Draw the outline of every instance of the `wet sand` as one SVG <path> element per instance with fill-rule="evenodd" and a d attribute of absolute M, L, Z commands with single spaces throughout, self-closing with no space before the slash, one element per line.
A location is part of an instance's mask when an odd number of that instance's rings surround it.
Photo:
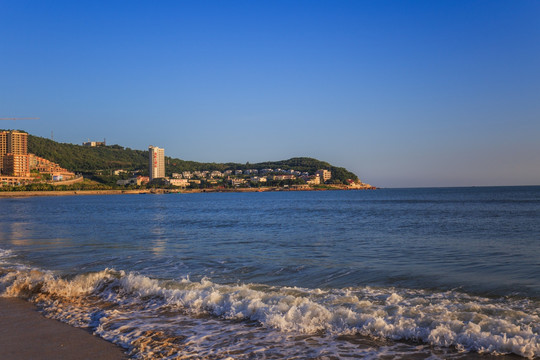
<path fill-rule="evenodd" d="M 83 329 L 73 327 L 55 320 L 44 318 L 32 304 L 23 300 L 14 298 L 0 298 L 0 358 L 4 360 L 39 359 L 45 360 L 54 359 L 74 360 L 93 359 L 114 360 L 127 359 L 123 349 L 98 337 Z"/>

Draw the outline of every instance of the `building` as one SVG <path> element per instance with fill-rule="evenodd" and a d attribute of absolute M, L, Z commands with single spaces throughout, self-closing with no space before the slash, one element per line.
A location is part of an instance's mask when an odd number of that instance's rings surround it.
<path fill-rule="evenodd" d="M 4 172 L 12 176 L 19 177 L 30 177 L 30 168 L 29 155 L 24 154 L 12 154 L 10 153 L 3 156 L 2 159 L 3 164 L 2 167 Z"/>
<path fill-rule="evenodd" d="M 26 168 L 29 172 L 28 156 L 18 156 L 21 155 L 27 155 L 28 139 L 28 134 L 20 131 L 13 130 L 11 131 L 0 131 L 0 173 L 7 174 L 14 176 L 27 176 L 25 175 L 14 175 L 14 173 L 26 173 Z M 5 159 L 9 155 L 15 155 L 9 159 Z M 5 167 L 9 164 L 9 168 Z"/>
<path fill-rule="evenodd" d="M 246 183 L 246 179 L 240 178 L 231 178 L 228 180 L 232 186 L 237 186 L 242 185 Z"/>
<path fill-rule="evenodd" d="M 6 153 L 10 154 L 8 153 L 19 155 L 27 155 L 28 139 L 28 134 L 24 132 L 16 131 L 9 131 L 7 137 L 7 148 Z"/>
<path fill-rule="evenodd" d="M 8 132 L 6 131 L 0 131 L 0 174 L 4 173 L 3 172 L 3 158 L 7 153 L 7 136 Z"/>
<path fill-rule="evenodd" d="M 310 176 L 304 177 L 304 179 L 308 185 L 318 185 L 321 183 L 321 179 L 319 175 L 318 174 L 314 176 Z"/>
<path fill-rule="evenodd" d="M 320 177 L 321 178 L 321 182 L 326 182 L 326 181 L 331 179 L 331 172 L 332 171 L 321 169 L 316 172 Z"/>
<path fill-rule="evenodd" d="M 186 179 L 190 179 L 194 176 L 193 175 L 190 171 L 186 171 L 182 172 L 182 177 Z"/>
<path fill-rule="evenodd" d="M 296 179 L 296 175 L 284 174 L 282 175 L 275 175 L 270 177 L 271 180 L 278 181 L 288 180 L 292 180 Z"/>
<path fill-rule="evenodd" d="M 168 179 L 167 182 L 169 185 L 181 187 L 186 187 L 190 185 L 189 181 L 188 179 L 170 178 L 172 179 Z"/>
<path fill-rule="evenodd" d="M 149 178 L 144 176 L 138 176 L 125 180 L 118 180 L 116 183 L 116 184 L 121 186 L 132 185 L 136 185 L 138 186 L 149 182 Z"/>
<path fill-rule="evenodd" d="M 258 176 L 254 176 L 250 178 L 250 181 L 256 183 L 265 183 L 267 182 L 267 178 L 263 176 L 262 177 Z"/>
<path fill-rule="evenodd" d="M 164 150 L 165 149 L 153 146 L 149 146 L 149 177 L 151 182 L 154 179 L 161 178 L 165 178 L 165 165 Z"/>
<path fill-rule="evenodd" d="M 1 157 L 7 154 L 7 131 L 0 131 L 0 170 L 1 168 Z"/>
<path fill-rule="evenodd" d="M 5 186 L 16 186 L 29 184 L 35 181 L 35 178 L 31 177 L 22 177 L 8 176 L 4 176 L 0 175 L 0 187 Z"/>
<path fill-rule="evenodd" d="M 95 147 L 106 146 L 106 144 L 105 140 L 102 142 L 91 141 L 83 142 L 83 146 L 90 147 Z"/>
<path fill-rule="evenodd" d="M 33 154 L 28 154 L 29 162 L 29 166 L 30 170 L 36 170 L 42 174 L 49 174 L 54 177 L 55 176 L 61 176 L 63 180 L 71 179 L 75 177 L 75 174 L 62 167 L 58 164 L 44 158 L 37 156 Z"/>

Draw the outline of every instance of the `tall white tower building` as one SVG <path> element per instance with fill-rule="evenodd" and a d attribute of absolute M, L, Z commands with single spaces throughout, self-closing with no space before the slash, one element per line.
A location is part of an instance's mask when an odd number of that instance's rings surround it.
<path fill-rule="evenodd" d="M 149 146 L 149 175 L 150 181 L 157 178 L 165 178 L 165 169 L 164 150 L 165 149 L 153 146 Z"/>

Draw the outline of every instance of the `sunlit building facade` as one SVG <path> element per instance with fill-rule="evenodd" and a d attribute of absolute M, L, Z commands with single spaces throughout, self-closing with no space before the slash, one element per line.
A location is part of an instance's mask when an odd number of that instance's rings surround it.
<path fill-rule="evenodd" d="M 7 174 L 14 176 L 27 176 L 25 175 L 17 175 L 20 174 L 25 174 L 29 173 L 29 166 L 27 153 L 28 141 L 28 134 L 24 132 L 14 130 L 12 131 L 0 131 L 0 173 Z"/>
<path fill-rule="evenodd" d="M 165 149 L 153 146 L 149 146 L 149 175 L 150 181 L 157 178 L 165 178 L 165 165 L 164 150 Z"/>

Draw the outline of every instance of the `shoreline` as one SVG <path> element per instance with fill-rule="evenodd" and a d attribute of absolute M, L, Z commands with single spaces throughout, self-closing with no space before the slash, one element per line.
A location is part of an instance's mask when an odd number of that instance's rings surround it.
<path fill-rule="evenodd" d="M 1 356 L 3 360 L 36 359 L 51 360 L 55 359 L 74 360 L 92 359 L 115 360 L 127 360 L 126 350 L 93 334 L 82 328 L 77 328 L 59 321 L 44 317 L 32 303 L 19 298 L 12 298 L 0 297 L 0 348 L 2 352 Z"/>
<path fill-rule="evenodd" d="M 69 196 L 92 195 L 132 195 L 155 194 L 178 194 L 209 193 L 217 192 L 228 193 L 264 192 L 295 191 L 326 191 L 349 190 L 374 190 L 378 188 L 374 187 L 354 188 L 343 186 L 337 186 L 333 188 L 278 188 L 272 187 L 250 188 L 224 189 L 211 188 L 207 189 L 148 189 L 126 190 L 64 190 L 42 191 L 0 191 L 0 198 L 16 198 L 27 197 L 50 196 Z"/>

